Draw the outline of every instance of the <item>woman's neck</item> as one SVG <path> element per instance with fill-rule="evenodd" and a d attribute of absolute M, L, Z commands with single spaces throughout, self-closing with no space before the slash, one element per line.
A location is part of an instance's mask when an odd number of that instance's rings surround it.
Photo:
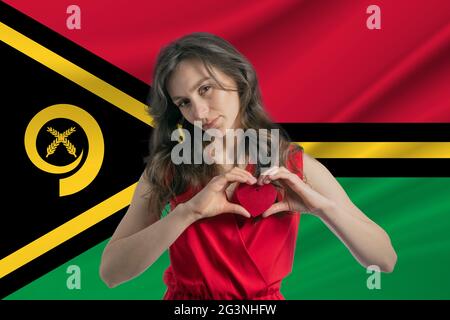
<path fill-rule="evenodd" d="M 216 149 L 214 147 L 214 152 L 213 152 L 216 164 L 219 166 L 221 173 L 225 173 L 235 167 L 238 167 L 244 169 L 246 168 L 249 162 L 249 156 L 245 154 L 245 149 L 243 153 L 240 147 L 243 142 L 238 140 L 237 137 L 234 137 L 233 141 L 228 141 L 232 144 L 227 146 L 227 140 L 224 136 L 222 139 L 216 139 L 212 142 L 213 146 L 216 143 L 221 143 L 223 147 Z"/>

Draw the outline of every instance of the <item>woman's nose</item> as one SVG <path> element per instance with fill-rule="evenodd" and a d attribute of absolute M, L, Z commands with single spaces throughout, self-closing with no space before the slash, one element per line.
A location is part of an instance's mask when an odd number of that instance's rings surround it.
<path fill-rule="evenodd" d="M 192 115 L 194 119 L 192 120 L 196 121 L 200 121 L 203 119 L 207 118 L 208 112 L 209 112 L 209 108 L 206 102 L 204 101 L 193 101 L 191 102 L 192 110 Z"/>

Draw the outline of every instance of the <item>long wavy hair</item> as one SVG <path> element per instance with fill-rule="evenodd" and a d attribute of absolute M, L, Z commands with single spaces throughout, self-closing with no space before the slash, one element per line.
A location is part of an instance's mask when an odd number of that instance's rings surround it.
<path fill-rule="evenodd" d="M 211 178 L 221 173 L 217 164 L 174 164 L 171 159 L 171 151 L 178 142 L 171 139 L 172 132 L 177 128 L 177 123 L 183 123 L 183 127 L 193 136 L 194 126 L 185 120 L 179 109 L 172 101 L 167 90 L 168 80 L 179 63 L 186 59 L 197 59 L 203 63 L 211 78 L 215 80 L 221 90 L 233 90 L 224 87 L 213 74 L 212 67 L 217 68 L 236 82 L 240 105 L 238 116 L 243 130 L 250 129 L 279 129 L 279 165 L 285 165 L 289 151 L 290 139 L 284 130 L 270 120 L 263 108 L 261 96 L 256 73 L 251 63 L 228 42 L 217 36 L 207 33 L 192 33 L 176 40 L 165 47 L 159 53 L 153 75 L 153 81 L 148 100 L 150 116 L 154 119 L 154 127 L 150 141 L 150 151 L 146 167 L 145 174 L 150 184 L 150 212 L 161 215 L 165 207 L 170 199 L 186 191 L 188 187 L 200 188 L 206 185 Z M 259 175 L 261 166 L 257 161 L 255 175 Z M 245 148 L 246 157 L 250 151 Z M 296 145 L 297 150 L 302 148 Z M 203 142 L 203 148 L 207 145 Z"/>

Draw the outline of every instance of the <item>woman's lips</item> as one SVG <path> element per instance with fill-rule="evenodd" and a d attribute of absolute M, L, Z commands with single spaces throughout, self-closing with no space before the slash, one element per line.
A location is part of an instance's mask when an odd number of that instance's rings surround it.
<path fill-rule="evenodd" d="M 215 119 L 208 123 L 203 126 L 204 130 L 207 130 L 211 128 L 216 128 L 217 123 L 218 125 L 218 121 L 220 117 L 220 116 L 216 118 Z"/>

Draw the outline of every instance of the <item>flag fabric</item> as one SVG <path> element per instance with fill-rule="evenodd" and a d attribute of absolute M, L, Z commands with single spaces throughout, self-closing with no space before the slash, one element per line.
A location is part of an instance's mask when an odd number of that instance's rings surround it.
<path fill-rule="evenodd" d="M 167 252 L 141 276 L 115 289 L 108 289 L 97 276 L 101 253 L 129 204 L 134 187 L 143 169 L 152 122 L 146 111 L 146 99 L 158 50 L 173 40 L 191 32 L 206 31 L 225 38 L 249 59 L 257 71 L 266 110 L 274 121 L 281 124 L 292 138 L 333 173 L 357 206 L 388 232 L 399 257 L 394 273 L 381 275 L 381 287 L 373 289 L 369 285 L 371 273 L 359 265 L 344 246 L 319 219 L 304 214 L 301 221 L 293 271 L 284 281 L 281 290 L 286 299 L 449 299 L 450 236 L 450 53 L 450 2 L 445 0 L 379 1 L 318 1 L 295 0 L 231 1 L 88 1 L 39 1 L 7 0 L 0 4 L 0 44 L 4 113 L 2 165 L 5 172 L 4 201 L 12 203 L 14 209 L 4 213 L 0 230 L 0 297 L 8 299 L 161 299 L 165 290 L 161 275 L 169 263 Z M 80 267 L 82 291 L 73 280 L 74 266 Z"/>

